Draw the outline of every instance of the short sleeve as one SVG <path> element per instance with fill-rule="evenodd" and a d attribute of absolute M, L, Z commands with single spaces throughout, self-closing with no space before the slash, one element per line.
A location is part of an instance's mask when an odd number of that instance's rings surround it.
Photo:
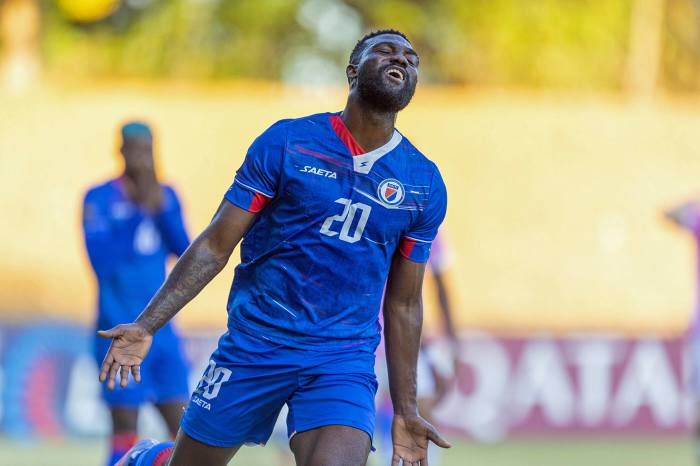
<path fill-rule="evenodd" d="M 399 252 L 405 257 L 410 260 L 423 263 L 428 261 L 430 254 L 431 245 L 446 214 L 447 198 L 446 188 L 439 172 L 435 167 L 430 190 L 430 196 L 426 205 L 415 222 L 409 229 L 402 238 L 399 247 Z"/>
<path fill-rule="evenodd" d="M 260 211 L 277 195 L 282 168 L 286 139 L 286 135 L 282 122 L 278 122 L 267 130 L 256 139 L 250 147 L 243 163 L 236 173 L 233 183 L 224 197 L 233 204 L 247 211 L 256 213 Z"/>

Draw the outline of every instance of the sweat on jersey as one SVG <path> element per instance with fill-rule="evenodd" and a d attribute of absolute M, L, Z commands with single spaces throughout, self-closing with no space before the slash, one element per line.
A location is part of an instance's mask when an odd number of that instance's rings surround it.
<path fill-rule="evenodd" d="M 259 214 L 244 238 L 241 247 L 241 263 L 237 266 L 228 301 L 229 327 L 288 346 L 320 350 L 335 350 L 346 346 L 373 352 L 379 340 L 380 328 L 378 316 L 384 288 L 392 258 L 397 251 L 411 261 L 424 262 L 428 261 L 431 244 L 445 215 L 447 199 L 445 186 L 437 167 L 396 130 L 386 145 L 366 153 L 354 139 L 337 113 L 324 113 L 275 123 L 254 141 L 224 198 L 237 206 Z"/>
<path fill-rule="evenodd" d="M 152 214 L 128 199 L 121 177 L 91 188 L 85 196 L 83 211 L 83 227 L 85 243 L 89 258 L 97 279 L 98 291 L 98 328 L 106 329 L 121 323 L 133 321 L 141 312 L 164 281 L 166 274 L 166 261 L 169 254 L 180 256 L 190 243 L 183 222 L 180 203 L 173 188 L 165 185 L 163 203 L 160 213 Z"/>

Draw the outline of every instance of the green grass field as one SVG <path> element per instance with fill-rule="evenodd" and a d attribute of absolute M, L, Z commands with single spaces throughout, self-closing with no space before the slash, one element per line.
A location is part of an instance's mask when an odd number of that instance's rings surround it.
<path fill-rule="evenodd" d="M 673 439 L 638 438 L 621 440 L 521 440 L 489 445 L 469 443 L 459 443 L 443 456 L 442 466 L 694 466 L 690 442 L 683 440 Z M 102 466 L 104 447 L 101 442 L 91 441 L 52 442 L 32 443 L 23 445 L 0 439 L 0 466 Z M 270 446 L 265 448 L 255 447 L 243 449 L 232 463 L 245 466 L 276 466 L 280 464 L 276 450 Z"/>

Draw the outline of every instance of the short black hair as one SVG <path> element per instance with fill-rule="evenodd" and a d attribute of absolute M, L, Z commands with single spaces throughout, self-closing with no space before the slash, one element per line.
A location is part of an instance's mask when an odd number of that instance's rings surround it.
<path fill-rule="evenodd" d="M 383 29 L 379 30 L 376 30 L 367 34 L 359 40 L 353 49 L 350 55 L 349 64 L 358 64 L 360 56 L 366 48 L 366 42 L 370 39 L 377 36 L 385 34 L 390 34 L 397 35 L 409 42 L 410 41 L 405 34 L 397 30 L 393 29 Z"/>

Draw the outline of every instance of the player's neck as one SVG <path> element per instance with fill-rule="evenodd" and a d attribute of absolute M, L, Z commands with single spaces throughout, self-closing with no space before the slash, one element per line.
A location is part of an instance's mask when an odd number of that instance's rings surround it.
<path fill-rule="evenodd" d="M 388 113 L 375 111 L 362 104 L 355 96 L 351 95 L 344 110 L 341 114 L 341 118 L 352 135 L 365 151 L 370 152 L 386 144 L 391 138 L 394 132 L 394 127 L 396 119 L 396 113 Z"/>

